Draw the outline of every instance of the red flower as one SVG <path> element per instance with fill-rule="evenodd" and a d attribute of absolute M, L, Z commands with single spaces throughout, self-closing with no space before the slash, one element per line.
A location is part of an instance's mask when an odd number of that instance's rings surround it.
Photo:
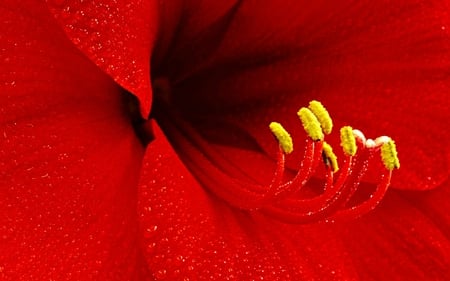
<path fill-rule="evenodd" d="M 373 280 L 449 280 L 450 234 L 447 131 L 450 52 L 448 6 L 442 1 L 415 1 L 301 4 L 297 1 L 283 3 L 252 1 L 185 1 L 104 1 L 53 1 L 47 5 L 31 0 L 17 2 L 6 0 L 0 4 L 1 31 L 0 116 L 0 280 L 257 280 L 350 279 Z M 214 167 L 219 167 L 226 176 L 248 181 L 263 181 L 272 174 L 276 145 L 267 128 L 271 121 L 280 120 L 293 135 L 297 153 L 288 157 L 288 168 L 297 168 L 301 158 L 303 134 L 294 113 L 311 99 L 323 100 L 338 127 L 348 123 L 374 138 L 381 133 L 392 136 L 397 142 L 403 166 L 394 176 L 391 188 L 379 207 L 364 217 L 346 222 L 327 223 L 287 224 L 257 211 L 239 210 L 210 192 L 222 179 L 208 177 Z M 127 90 L 139 99 L 143 116 L 150 114 L 152 120 L 142 124 L 131 115 Z M 318 191 L 322 181 L 314 176 L 309 191 Z M 367 177 L 361 189 L 373 190 L 374 178 Z M 144 147 L 141 127 L 154 138 Z M 203 168 L 208 173 L 202 178 L 198 178 Z M 199 162 L 206 155 L 208 162 Z"/>

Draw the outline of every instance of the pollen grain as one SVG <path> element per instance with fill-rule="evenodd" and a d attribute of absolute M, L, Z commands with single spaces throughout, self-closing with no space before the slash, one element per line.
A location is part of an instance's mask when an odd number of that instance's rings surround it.
<path fill-rule="evenodd" d="M 340 131 L 341 145 L 343 149 L 344 153 L 345 153 L 350 156 L 354 156 L 356 154 L 357 150 L 356 141 L 355 136 L 354 136 L 352 127 L 348 126 L 343 126 Z"/>
<path fill-rule="evenodd" d="M 278 141 L 280 146 L 284 153 L 288 154 L 292 153 L 293 149 L 293 143 L 292 139 L 290 135 L 283 127 L 280 123 L 275 122 L 271 122 L 269 126 L 270 129 L 275 137 Z"/>
<path fill-rule="evenodd" d="M 323 131 L 327 135 L 331 133 L 333 125 L 332 119 L 331 118 L 328 112 L 324 106 L 318 101 L 314 100 L 309 103 L 309 107 L 308 107 L 314 114 L 317 118 L 318 122 L 319 121 Z"/>
<path fill-rule="evenodd" d="M 309 137 L 315 141 L 320 141 L 324 139 L 324 135 L 319 121 L 316 116 L 310 109 L 304 107 L 299 110 L 297 114 L 301 121 L 303 126 Z"/>
<path fill-rule="evenodd" d="M 395 143 L 393 140 L 389 140 L 381 146 L 381 157 L 384 164 L 387 169 L 390 170 L 396 169 L 400 168 L 400 165 L 398 157 Z"/>

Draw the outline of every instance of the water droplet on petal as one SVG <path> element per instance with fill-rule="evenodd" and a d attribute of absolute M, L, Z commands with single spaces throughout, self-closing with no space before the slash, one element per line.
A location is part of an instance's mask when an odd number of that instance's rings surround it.
<path fill-rule="evenodd" d="M 162 269 L 158 270 L 155 274 L 155 278 L 158 280 L 162 280 L 166 278 L 167 276 L 167 271 L 165 269 Z"/>

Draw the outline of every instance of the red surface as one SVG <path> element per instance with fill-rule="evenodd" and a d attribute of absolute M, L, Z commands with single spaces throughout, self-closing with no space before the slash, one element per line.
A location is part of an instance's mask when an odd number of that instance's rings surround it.
<path fill-rule="evenodd" d="M 135 135 L 124 107 L 122 90 L 70 43 L 45 6 L 31 1 L 6 3 L 0 4 L 0 15 L 3 26 L 1 35 L 0 114 L 0 280 L 128 280 L 137 274 L 141 264 L 141 248 L 138 244 L 138 227 L 136 215 L 138 177 L 144 151 Z"/>
<path fill-rule="evenodd" d="M 143 115 L 148 115 L 151 106 L 150 63 L 150 58 L 157 33 L 157 16 L 156 1 L 139 0 L 135 1 L 122 0 L 118 1 L 83 1 L 47 0 L 48 6 L 73 43 L 105 72 L 112 76 L 115 81 L 123 87 L 137 96 L 141 102 L 141 111 Z"/>
<path fill-rule="evenodd" d="M 52 1 L 47 5 L 31 0 L 22 2 L 4 1 L 0 4 L 0 21 L 3 27 L 0 40 L 0 280 L 316 280 L 450 280 L 450 232 L 448 166 L 449 158 L 447 120 L 450 114 L 447 98 L 449 61 L 448 6 L 441 1 L 351 2 L 286 2 L 282 6 L 271 1 L 215 1 L 118 2 Z M 295 167 L 301 154 L 303 137 L 295 112 L 312 99 L 320 99 L 329 110 L 337 125 L 349 124 L 366 132 L 368 137 L 388 134 L 396 140 L 402 168 L 394 173 L 393 184 L 380 206 L 367 216 L 347 222 L 294 225 L 280 223 L 257 212 L 239 211 L 218 198 L 196 180 L 191 168 L 206 150 L 213 150 L 223 157 L 214 158 L 212 165 L 229 168 L 229 176 L 252 181 L 263 181 L 272 175 L 276 145 L 267 127 L 270 121 L 281 121 L 293 135 L 297 154 L 289 156 L 290 166 Z M 125 104 L 123 87 L 140 99 L 143 116 L 150 110 L 151 100 L 162 99 L 170 102 L 167 110 L 155 102 L 148 128 L 153 127 L 155 139 L 144 148 L 135 133 Z M 189 154 L 177 148 L 195 134 L 207 144 L 202 150 L 192 147 Z M 150 80 L 167 79 L 166 87 L 151 93 Z M 190 135 L 180 135 L 179 123 L 193 131 Z M 373 189 L 373 178 L 368 178 L 361 188 Z M 312 179 L 310 190 L 321 184 L 319 179 Z"/>

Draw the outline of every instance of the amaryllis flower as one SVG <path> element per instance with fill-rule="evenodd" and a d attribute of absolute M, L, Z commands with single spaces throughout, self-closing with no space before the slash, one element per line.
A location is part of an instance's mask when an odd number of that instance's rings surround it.
<path fill-rule="evenodd" d="M 0 35 L 0 280 L 405 280 L 450 280 L 450 248 L 448 120 L 449 116 L 450 65 L 449 8 L 446 1 L 177 1 L 65 1 L 5 0 L 0 3 L 1 30 Z M 311 100 L 320 100 L 331 116 L 335 127 L 323 142 L 322 130 L 314 118 L 329 120 L 316 101 L 307 109 Z M 391 168 L 397 165 L 389 139 L 387 135 L 396 141 L 402 168 L 393 172 L 391 186 L 382 200 Z M 343 143 L 358 147 L 357 152 L 341 152 L 338 129 L 347 124 L 362 131 L 367 138 L 345 126 Z M 304 124 L 319 136 L 307 136 L 296 113 L 302 106 Z M 388 169 L 381 164 L 380 150 L 387 150 Z M 334 155 L 329 152 L 328 142 L 334 150 L 340 170 L 334 173 Z M 292 135 L 293 153 L 289 137 L 279 123 Z"/>

